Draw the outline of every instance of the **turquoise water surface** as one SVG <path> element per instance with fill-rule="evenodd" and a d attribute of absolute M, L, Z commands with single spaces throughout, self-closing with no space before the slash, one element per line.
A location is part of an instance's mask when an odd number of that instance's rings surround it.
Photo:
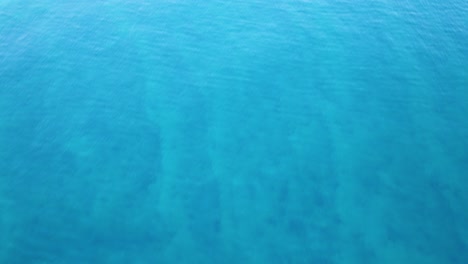
<path fill-rule="evenodd" d="M 63 264 L 125 263 L 354 264 L 467 264 L 468 258 L 468 0 L 424 0 L 402 1 L 365 0 L 193 1 L 171 0 L 100 1 L 0 0 L 0 264 L 56 263 Z"/>

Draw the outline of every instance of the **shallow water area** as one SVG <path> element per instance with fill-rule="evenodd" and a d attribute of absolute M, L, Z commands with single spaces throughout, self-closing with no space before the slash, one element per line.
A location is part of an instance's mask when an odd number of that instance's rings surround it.
<path fill-rule="evenodd" d="M 355 263 L 468 264 L 468 118 L 468 2 L 460 0 L 436 1 L 274 1 L 122 1 L 24 1 L 0 1 L 0 263 L 331 263 Z"/>

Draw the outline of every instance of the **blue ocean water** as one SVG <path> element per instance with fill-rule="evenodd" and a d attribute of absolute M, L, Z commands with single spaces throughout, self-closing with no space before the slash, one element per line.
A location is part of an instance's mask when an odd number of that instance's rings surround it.
<path fill-rule="evenodd" d="M 45 263 L 280 263 L 305 264 L 357 263 L 468 264 L 468 18 L 468 2 L 463 0 L 365 1 L 324 0 L 234 1 L 188 1 L 172 0 L 98 1 L 4 0 L 0 2 L 0 264 Z"/>

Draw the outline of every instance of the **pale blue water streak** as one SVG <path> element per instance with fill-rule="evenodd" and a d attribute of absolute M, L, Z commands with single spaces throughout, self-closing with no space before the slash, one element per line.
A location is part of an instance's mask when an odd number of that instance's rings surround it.
<path fill-rule="evenodd" d="M 434 1 L 118 1 L 2 1 L 0 5 L 0 263 L 434 263 L 468 263 L 468 118 L 468 2 L 460 0 Z"/>

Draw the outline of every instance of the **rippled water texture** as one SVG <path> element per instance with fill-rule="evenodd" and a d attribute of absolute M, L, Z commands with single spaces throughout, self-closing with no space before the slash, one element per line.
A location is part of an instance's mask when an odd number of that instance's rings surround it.
<path fill-rule="evenodd" d="M 0 264 L 49 263 L 85 264 L 90 263 L 241 263 L 342 264 L 355 263 L 468 264 L 468 35 L 468 0 L 367 1 L 362 0 L 196 1 L 165 0 L 61 1 L 4 0 L 0 2 Z"/>

